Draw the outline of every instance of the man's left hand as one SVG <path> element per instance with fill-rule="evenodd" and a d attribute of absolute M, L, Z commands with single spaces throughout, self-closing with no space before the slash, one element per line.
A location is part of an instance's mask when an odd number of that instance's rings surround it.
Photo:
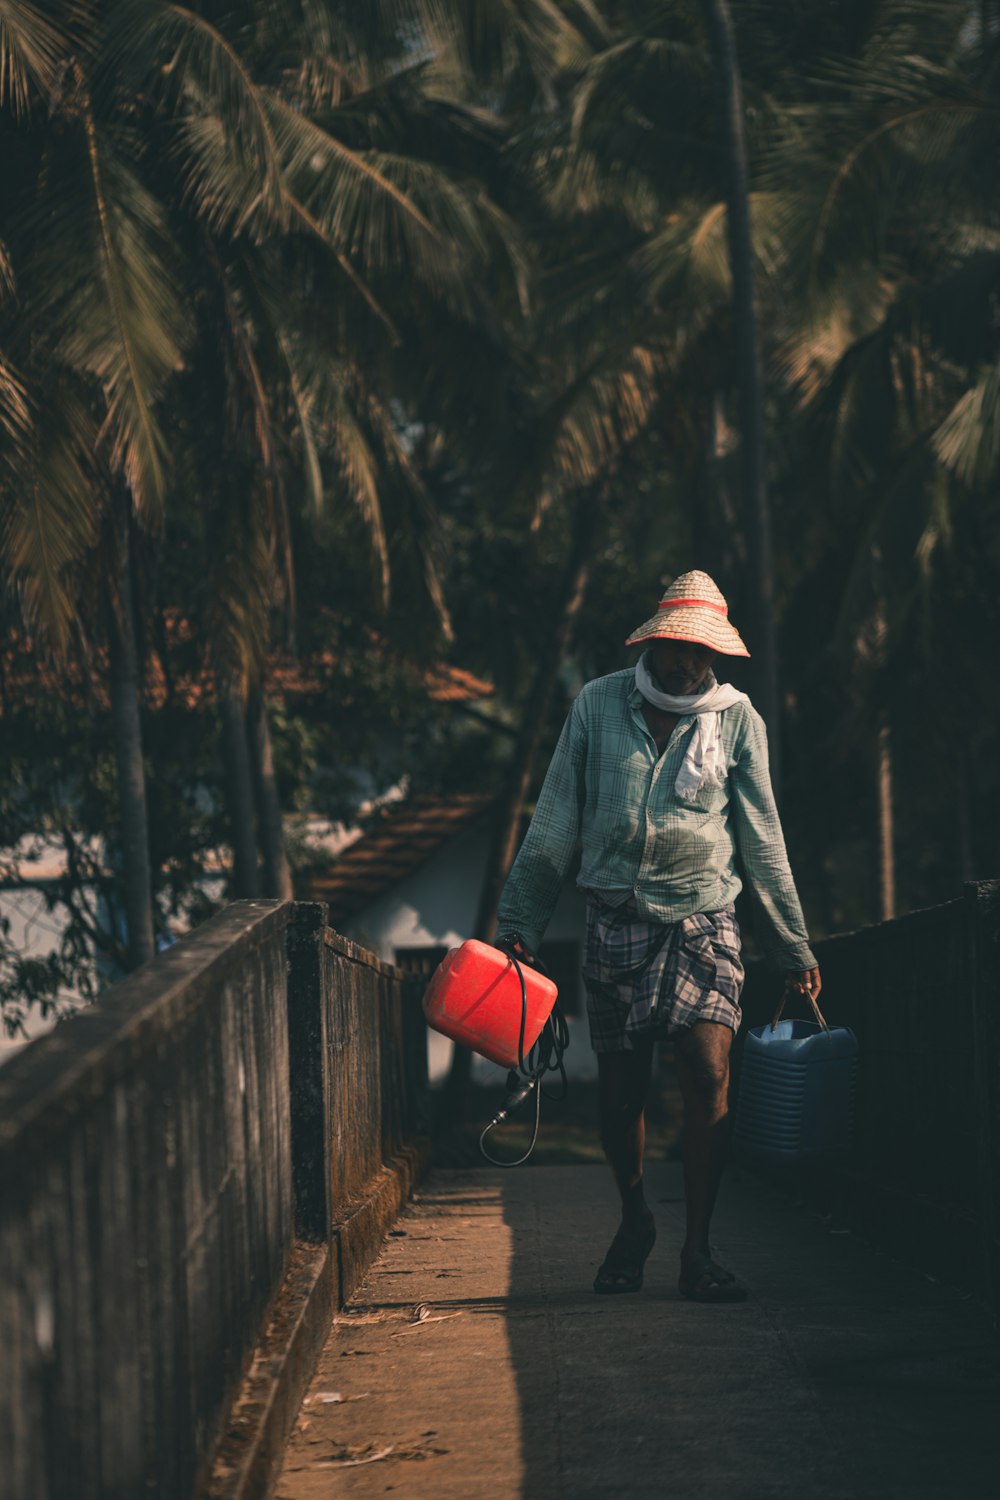
<path fill-rule="evenodd" d="M 817 1001 L 822 988 L 820 969 L 816 967 L 802 971 L 792 971 L 786 974 L 785 978 L 784 995 L 786 999 L 793 994 L 802 994 Z"/>

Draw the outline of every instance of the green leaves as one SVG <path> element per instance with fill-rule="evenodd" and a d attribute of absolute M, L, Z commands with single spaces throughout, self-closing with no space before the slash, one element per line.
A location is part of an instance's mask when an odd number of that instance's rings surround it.
<path fill-rule="evenodd" d="M 126 0 L 115 9 L 105 37 L 105 67 L 150 83 L 162 96 L 179 132 L 186 186 L 199 212 L 213 231 L 238 234 L 251 224 L 258 239 L 287 222 L 278 153 L 260 91 L 238 44 L 201 13 L 178 4 Z"/>
<path fill-rule="evenodd" d="M 1000 466 L 1000 361 L 982 372 L 973 386 L 963 394 L 935 432 L 933 442 L 935 450 L 944 465 L 955 473 L 971 488 L 984 488 L 996 479 Z"/>
<path fill-rule="evenodd" d="M 397 152 L 353 148 L 335 133 L 336 114 L 322 127 L 269 90 L 265 98 L 283 166 L 285 202 L 295 228 L 309 230 L 335 253 L 341 266 L 352 268 L 367 288 L 385 283 L 387 278 L 411 277 L 433 296 L 468 316 L 470 311 L 469 279 L 481 274 L 498 249 L 520 270 L 522 255 L 515 230 L 473 184 L 456 179 L 434 163 Z"/>
<path fill-rule="evenodd" d="M 86 117 L 86 130 L 100 282 L 79 288 L 68 304 L 57 348 L 70 364 L 92 372 L 102 384 L 107 406 L 111 468 L 123 470 L 136 507 L 156 514 L 163 501 L 166 485 L 166 442 L 155 415 L 156 402 L 169 375 L 178 368 L 189 320 L 170 258 L 165 224 L 158 204 L 99 131 L 92 115 Z"/>
<path fill-rule="evenodd" d="M 390 559 L 380 496 L 380 465 L 365 423 L 355 405 L 348 378 L 338 383 L 330 413 L 329 435 L 333 459 L 341 482 L 334 487 L 334 494 L 341 493 L 356 507 L 364 522 L 370 543 L 376 597 L 383 611 L 388 609 L 390 600 Z"/>
<path fill-rule="evenodd" d="M 98 436 L 84 400 L 68 381 L 56 381 L 49 387 L 47 402 L 32 413 L 32 427 L 16 466 L 9 467 L 1 487 L 6 496 L 0 514 L 0 558 L 14 583 L 27 627 L 57 654 L 65 653 L 78 612 L 80 568 L 97 541 L 102 494 L 93 465 L 86 459 Z"/>
<path fill-rule="evenodd" d="M 55 6 L 57 20 L 40 5 L 30 0 L 0 0 L 0 107 L 9 106 L 16 117 L 23 117 L 30 108 L 32 92 L 47 97 L 55 86 L 60 65 L 65 58 L 70 39 L 65 28 L 69 6 Z"/>
<path fill-rule="evenodd" d="M 105 403 L 98 448 L 111 471 L 124 474 L 137 508 L 147 511 L 154 523 L 159 517 L 167 486 L 168 451 L 156 408 L 169 376 L 180 367 L 189 321 L 162 208 L 123 156 L 122 142 L 98 123 L 85 96 L 78 129 L 53 164 L 49 194 L 32 208 L 33 256 L 24 278 L 26 303 L 35 324 L 35 360 L 41 371 L 47 362 L 93 384 Z"/>
<path fill-rule="evenodd" d="M 526 261 L 510 220 L 460 173 L 408 151 L 403 119 L 424 109 L 411 27 L 431 10 L 385 1 L 375 38 L 367 20 L 343 24 L 322 7 L 212 8 L 123 0 L 93 15 L 80 3 L 51 14 L 29 3 L 0 2 L 0 106 L 19 113 L 61 79 L 56 114 L 39 126 L 1 223 L 19 268 L 19 299 L 9 304 L 0 370 L 0 428 L 6 440 L 0 484 L 17 499 L 5 511 L 4 556 L 31 620 L 64 648 L 75 616 L 72 571 L 97 543 L 108 487 L 121 478 L 145 527 L 161 527 L 175 467 L 168 424 L 183 409 L 182 384 L 217 405 L 208 424 L 224 447 L 185 454 L 184 481 L 228 510 L 212 465 L 229 460 L 251 489 L 243 510 L 226 512 L 255 539 L 231 553 L 240 584 L 225 606 L 222 633 L 247 672 L 260 670 L 275 607 L 292 611 L 295 592 L 288 487 L 296 467 L 314 515 L 339 500 L 358 512 L 369 535 L 378 599 L 388 603 L 391 547 L 383 508 L 388 494 L 411 508 L 424 592 L 439 623 L 448 617 L 434 560 L 428 500 L 402 451 L 378 388 L 389 341 L 401 341 L 396 318 L 420 288 L 421 312 L 437 303 L 469 322 L 480 314 L 474 280 L 493 259 L 505 260 L 526 299 Z M 427 138 L 465 150 L 470 119 L 457 104 L 425 121 Z M 58 389 L 66 409 L 40 416 L 43 395 Z M 223 383 L 189 374 L 215 362 Z M 253 609 L 238 602 L 238 589 L 254 593 Z M 546 24 L 565 31 L 555 7 Z"/>
<path fill-rule="evenodd" d="M 487 87 L 502 89 L 522 98 L 534 95 L 550 103 L 555 97 L 556 82 L 562 72 L 579 68 L 590 54 L 592 42 L 608 34 L 596 6 L 589 0 L 576 0 L 567 6 L 548 0 L 437 0 L 432 14 L 437 23 L 434 33 L 443 47 L 453 49 L 460 70 Z"/>
<path fill-rule="evenodd" d="M 558 499 L 590 485 L 610 473 L 647 424 L 659 398 L 664 351 L 647 340 L 614 342 L 575 375 L 537 417 L 536 457 L 524 474 L 525 488 L 535 496 L 535 526 Z"/>

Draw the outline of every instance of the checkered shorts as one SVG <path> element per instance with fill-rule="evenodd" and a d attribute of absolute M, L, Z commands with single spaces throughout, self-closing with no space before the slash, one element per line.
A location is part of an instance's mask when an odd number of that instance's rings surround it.
<path fill-rule="evenodd" d="M 701 1021 L 717 1022 L 738 1030 L 741 1018 L 740 995 L 745 972 L 740 957 L 740 933 L 733 906 L 711 913 L 696 913 L 676 923 L 662 924 L 639 917 L 630 902 L 616 909 L 591 897 L 588 902 L 586 959 L 583 968 L 592 1046 L 598 1054 L 631 1050 L 638 1039 L 658 1032 L 672 1035 Z"/>

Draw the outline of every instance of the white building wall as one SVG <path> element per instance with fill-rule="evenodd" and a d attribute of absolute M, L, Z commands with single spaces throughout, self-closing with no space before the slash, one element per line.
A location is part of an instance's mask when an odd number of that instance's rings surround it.
<path fill-rule="evenodd" d="M 469 829 L 345 924 L 345 934 L 389 962 L 395 962 L 398 950 L 421 947 L 456 947 L 472 933 L 488 850 L 489 828 L 485 824 Z M 585 929 L 584 897 L 570 884 L 564 886 L 545 937 L 551 941 L 576 941 L 582 954 Z M 569 1076 L 586 1079 L 596 1076 L 596 1060 L 591 1050 L 585 1015 L 569 1019 L 571 1043 L 565 1059 Z M 431 1031 L 429 1035 L 429 1065 L 432 1081 L 439 1081 L 447 1072 L 453 1047 L 450 1040 Z M 481 1083 L 503 1080 L 504 1070 L 477 1056 L 472 1076 Z"/>
<path fill-rule="evenodd" d="M 44 894 L 36 887 L 11 885 L 0 889 L 0 920 L 8 923 L 8 940 L 23 957 L 45 959 L 54 950 L 59 948 L 67 922 L 67 912 L 61 905 L 49 912 Z M 38 1004 L 30 1005 L 24 1018 L 23 1035 L 9 1036 L 0 1022 L 0 1065 L 14 1055 L 29 1042 L 51 1030 L 58 1020 L 72 1014 L 75 1009 L 86 1003 L 77 992 L 65 990 L 60 993 L 55 1007 L 44 1016 Z M 186 930 L 183 922 L 175 917 L 166 932 L 158 928 L 156 938 L 157 952 L 162 951 Z M 200 882 L 200 888 L 211 901 L 221 904 L 225 885 L 223 878 L 211 877 Z M 92 969 L 93 981 L 98 989 L 113 981 L 114 974 L 108 975 L 109 961 L 95 958 Z M 86 887 L 88 901 L 95 902 L 93 888 Z M 107 914 L 101 911 L 102 903 L 97 902 L 100 920 L 105 920 Z"/>
<path fill-rule="evenodd" d="M 35 887 L 15 887 L 0 889 L 0 920 L 8 924 L 7 935 L 12 946 L 25 958 L 45 959 L 51 951 L 59 946 L 65 921 L 61 907 L 50 913 L 43 893 Z M 32 1005 L 24 1016 L 24 1034 L 11 1037 L 0 1023 L 0 1064 L 16 1053 L 28 1042 L 45 1033 L 55 1025 L 57 1016 L 70 1013 L 80 1001 L 78 996 L 63 993 L 57 1003 L 57 1009 L 44 1017 L 38 1005 Z"/>

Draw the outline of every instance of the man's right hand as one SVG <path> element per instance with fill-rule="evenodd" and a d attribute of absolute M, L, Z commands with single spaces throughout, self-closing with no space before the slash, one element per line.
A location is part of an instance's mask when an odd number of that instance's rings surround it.
<path fill-rule="evenodd" d="M 531 967 L 536 967 L 538 962 L 537 958 L 523 943 L 519 937 L 512 939 L 501 939 L 505 946 L 517 955 L 518 959 Z"/>

